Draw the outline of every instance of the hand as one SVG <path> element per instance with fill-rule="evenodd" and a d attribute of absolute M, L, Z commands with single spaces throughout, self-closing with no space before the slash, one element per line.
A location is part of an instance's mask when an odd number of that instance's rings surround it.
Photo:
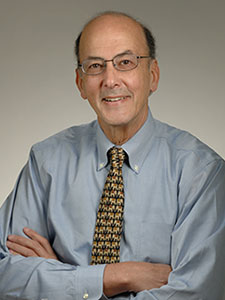
<path fill-rule="evenodd" d="M 49 259 L 53 259 L 58 260 L 58 259 L 51 246 L 47 239 L 43 237 L 37 233 L 33 230 L 25 227 L 22 231 L 29 237 L 27 238 L 22 236 L 14 235 L 9 235 L 6 244 L 10 252 L 11 253 L 15 255 L 21 255 L 25 257 L 41 257 Z"/>
<path fill-rule="evenodd" d="M 169 275 L 172 270 L 170 266 L 165 264 L 157 264 L 142 262 L 124 262 L 116 264 L 106 265 L 105 269 L 104 274 L 103 286 L 105 295 L 109 297 L 125 292 L 134 292 L 136 293 L 145 290 L 149 290 L 155 288 L 159 288 L 162 286 L 167 284 Z"/>

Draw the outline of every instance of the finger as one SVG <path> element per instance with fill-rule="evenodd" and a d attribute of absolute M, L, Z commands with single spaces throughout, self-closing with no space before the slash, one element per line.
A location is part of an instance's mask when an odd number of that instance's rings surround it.
<path fill-rule="evenodd" d="M 10 249 L 9 248 L 9 252 L 14 255 L 20 255 L 22 254 L 18 253 L 17 252 Z"/>
<path fill-rule="evenodd" d="M 29 256 L 34 256 L 33 253 L 37 254 L 35 255 L 45 257 L 46 254 L 45 251 L 41 245 L 37 242 L 25 237 L 16 235 L 9 235 L 8 237 L 8 241 L 14 243 L 17 248 L 24 253 L 29 253 L 33 254 Z M 24 249 L 26 248 L 27 250 Z"/>
<path fill-rule="evenodd" d="M 8 241 L 15 243 L 22 246 L 30 248 L 29 247 L 32 249 L 33 247 L 33 242 L 32 240 L 22 236 L 16 235 L 9 235 L 8 237 Z"/>
<path fill-rule="evenodd" d="M 50 255 L 54 255 L 55 257 L 55 254 L 48 240 L 39 234 L 35 231 L 30 228 L 25 227 L 23 230 L 25 234 L 29 237 L 34 241 L 37 241 Z"/>
<path fill-rule="evenodd" d="M 16 235 L 9 235 L 8 237 L 8 241 L 17 244 L 12 246 L 14 251 L 18 250 L 18 251 L 21 255 L 28 256 L 38 256 L 49 259 L 47 258 L 58 260 L 58 259 L 47 240 L 38 234 L 34 231 L 26 227 L 24 231 L 27 236 L 30 236 L 34 238 L 34 239 Z M 45 246 L 41 245 L 44 244 Z"/>
<path fill-rule="evenodd" d="M 16 243 L 9 241 L 7 241 L 6 244 L 9 250 L 12 254 L 21 255 L 27 257 L 31 257 L 29 256 L 36 257 L 38 256 L 32 249 L 28 248 Z"/>

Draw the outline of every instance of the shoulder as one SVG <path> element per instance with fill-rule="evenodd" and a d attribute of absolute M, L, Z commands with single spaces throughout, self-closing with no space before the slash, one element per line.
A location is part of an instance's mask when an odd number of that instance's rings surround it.
<path fill-rule="evenodd" d="M 168 176 L 175 182 L 177 183 L 177 190 L 179 193 L 179 200 L 180 212 L 188 200 L 192 204 L 196 201 L 201 198 L 205 201 L 212 198 L 213 195 L 217 194 L 217 202 L 224 203 L 225 161 L 212 149 L 207 145 L 191 134 L 187 132 L 168 125 L 158 121 L 155 121 L 155 143 L 158 144 L 158 153 L 161 152 L 161 159 L 166 167 L 163 169 Z"/>
<path fill-rule="evenodd" d="M 81 151 L 89 150 L 96 145 L 96 133 L 97 121 L 92 121 L 91 123 L 74 126 L 66 129 L 51 136 L 44 140 L 33 145 L 31 149 L 31 153 L 38 158 L 38 160 L 43 162 L 47 160 L 57 159 L 69 157 L 72 155 L 77 157 Z"/>
<path fill-rule="evenodd" d="M 198 139 L 197 137 L 186 131 L 172 126 L 157 120 L 155 120 L 155 128 L 156 126 L 155 134 L 155 138 L 161 140 L 161 142 L 166 144 L 170 147 L 172 151 L 181 153 L 192 154 L 196 155 L 200 159 L 204 158 L 205 159 L 222 159 L 216 152 L 203 142 Z"/>
<path fill-rule="evenodd" d="M 162 122 L 155 120 L 155 128 L 156 126 L 155 134 L 155 138 L 162 147 L 166 147 L 171 154 L 174 159 L 178 160 L 182 160 L 182 163 L 185 163 L 186 160 L 195 164 L 203 166 L 211 162 L 219 160 L 223 160 L 217 153 L 206 144 L 190 133 L 184 130 L 179 129 Z"/>

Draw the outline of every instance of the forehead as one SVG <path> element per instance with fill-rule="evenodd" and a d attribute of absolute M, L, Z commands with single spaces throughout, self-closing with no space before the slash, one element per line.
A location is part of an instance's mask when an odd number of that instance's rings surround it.
<path fill-rule="evenodd" d="M 136 54 L 141 55 L 148 54 L 148 48 L 146 42 L 145 36 L 143 30 L 139 24 L 135 21 L 127 17 L 123 16 L 106 15 L 97 18 L 90 22 L 84 29 L 81 37 L 80 44 L 80 58 L 81 60 L 85 59 L 90 56 L 96 56 L 110 59 L 115 55 L 123 52 L 129 50 Z"/>

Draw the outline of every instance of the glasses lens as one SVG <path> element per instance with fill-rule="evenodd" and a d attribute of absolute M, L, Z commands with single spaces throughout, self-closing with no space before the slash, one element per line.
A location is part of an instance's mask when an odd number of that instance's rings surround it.
<path fill-rule="evenodd" d="M 98 59 L 88 59 L 84 61 L 83 61 L 82 65 L 83 71 L 87 74 L 93 75 L 101 73 L 104 69 L 104 60 Z"/>
<path fill-rule="evenodd" d="M 119 55 L 114 58 L 114 64 L 116 68 L 117 69 L 122 71 L 126 71 L 131 70 L 137 67 L 138 62 L 137 59 L 136 55 L 130 54 L 121 54 L 123 55 Z"/>

